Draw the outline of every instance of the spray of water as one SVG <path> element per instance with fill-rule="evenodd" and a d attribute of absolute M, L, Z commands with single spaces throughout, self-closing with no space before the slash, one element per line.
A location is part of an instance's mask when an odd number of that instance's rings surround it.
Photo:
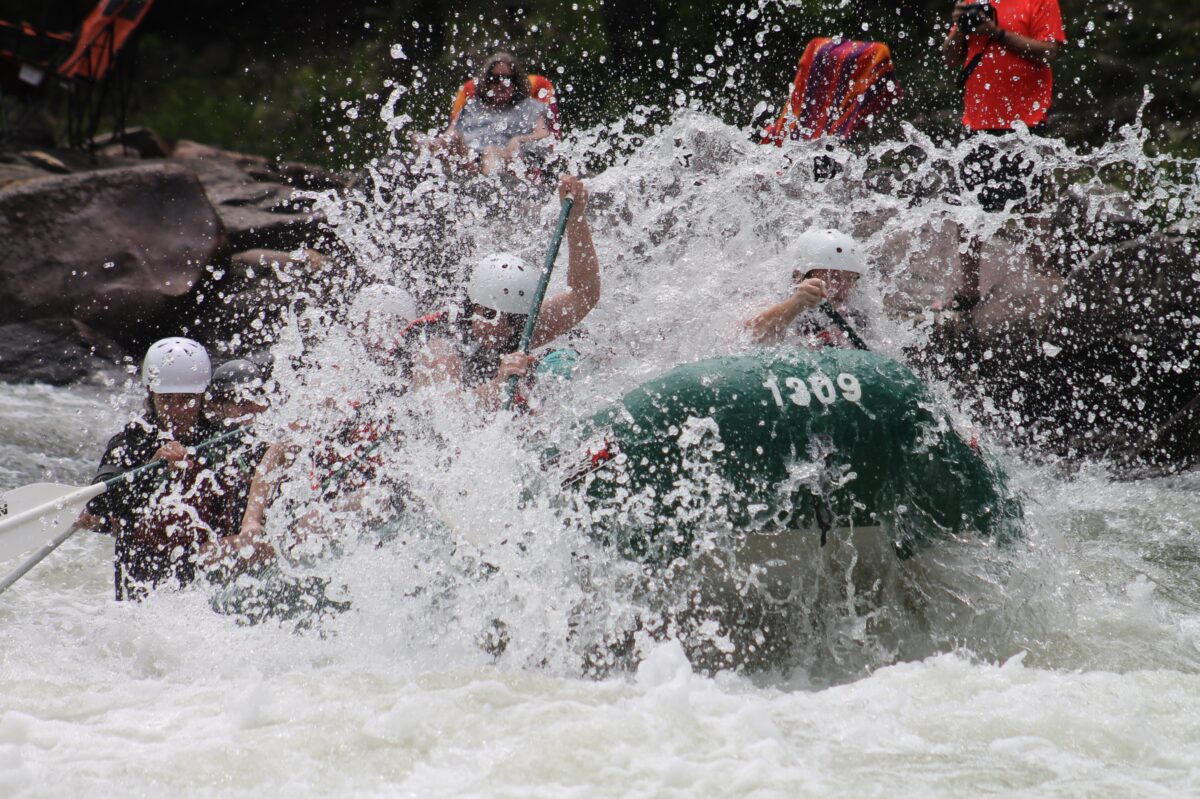
<path fill-rule="evenodd" d="M 572 134 L 554 146 L 555 169 L 590 173 L 590 213 L 603 271 L 603 299 L 570 342 L 584 357 L 573 381 L 545 381 L 536 391 L 532 418 L 489 414 L 456 397 L 409 395 L 392 362 L 367 352 L 349 307 L 361 288 L 381 282 L 406 288 L 426 313 L 453 300 L 473 257 L 504 248 L 539 261 L 557 205 L 549 188 L 508 177 L 464 178 L 407 144 L 412 118 L 401 110 L 424 79 L 419 73 L 409 85 L 395 87 L 381 114 L 394 150 L 366 166 L 355 189 L 310 197 L 327 219 L 339 251 L 336 268 L 316 278 L 300 275 L 274 349 L 275 402 L 261 436 L 296 443 L 298 452 L 270 518 L 276 540 L 287 541 L 297 517 L 309 513 L 322 533 L 302 562 L 342 590 L 355 610 L 325 622 L 342 637 L 398 630 L 396 646 L 411 653 L 450 650 L 517 663 L 600 673 L 635 662 L 650 640 L 677 637 L 706 668 L 798 669 L 817 679 L 843 679 L 884 663 L 962 645 L 985 656 L 1004 656 L 1022 644 L 1013 615 L 1041 612 L 1010 575 L 1030 568 L 1025 544 L 1006 553 L 963 542 L 903 563 L 878 536 L 852 535 L 779 563 L 750 557 L 715 505 L 691 501 L 721 494 L 701 465 L 692 476 L 695 492 L 679 501 L 681 512 L 705 514 L 707 526 L 694 562 L 654 572 L 627 562 L 592 541 L 584 524 L 563 511 L 556 480 L 536 468 L 547 446 L 571 446 L 575 422 L 647 379 L 681 363 L 750 348 L 737 323 L 787 290 L 791 275 L 782 255 L 790 238 L 812 226 L 841 228 L 866 244 L 873 267 L 857 298 L 875 348 L 897 358 L 927 349 L 930 326 L 960 288 L 958 261 L 972 235 L 986 242 L 984 256 L 1011 272 L 1058 280 L 1113 228 L 1147 221 L 1185 232 L 1197 206 L 1195 166 L 1145 152 L 1144 133 L 1134 124 L 1091 152 L 1076 152 L 1061 142 L 1019 134 L 1004 143 L 1053 176 L 1058 200 L 1026 215 L 985 213 L 959 189 L 959 167 L 971 146 L 937 141 L 905 124 L 897 139 L 855 148 L 800 141 L 765 148 L 684 97 L 671 108 L 635 108 L 623 119 Z M 332 501 L 313 480 L 322 448 L 333 448 L 343 461 L 362 453 L 338 438 L 349 424 L 395 435 L 371 456 L 369 479 L 352 480 L 351 497 Z M 985 427 L 1003 413 L 986 395 L 961 409 L 963 421 Z M 550 292 L 564 288 L 561 268 Z M 699 464 L 713 455 L 697 447 Z"/>
<path fill-rule="evenodd" d="M 814 682 L 845 681 L 887 663 L 961 647 L 983 658 L 1002 658 L 1066 631 L 1075 615 L 1054 589 L 1053 531 L 1038 503 L 1040 477 L 1010 448 L 1003 458 L 1031 500 L 1026 541 L 1007 551 L 955 539 L 906 562 L 874 531 L 803 540 L 784 558 L 770 552 L 771 540 L 731 526 L 720 500 L 726 488 L 710 466 L 722 443 L 701 418 L 690 420 L 696 444 L 674 505 L 703 522 L 692 560 L 657 570 L 626 561 L 591 537 L 586 519 L 562 500 L 558 475 L 540 468 L 546 451 L 578 448 L 577 423 L 630 389 L 679 364 L 752 348 L 738 323 L 788 291 L 792 272 L 784 254 L 791 239 L 811 227 L 838 227 L 864 243 L 872 268 L 854 300 L 873 348 L 889 356 L 925 364 L 935 378 L 956 362 L 969 374 L 994 357 L 945 350 L 930 339 L 961 286 L 961 259 L 972 239 L 981 240 L 993 287 L 1048 283 L 1071 292 L 1070 276 L 1127 235 L 1190 235 L 1199 209 L 1197 164 L 1149 151 L 1140 118 L 1091 151 L 1019 132 L 999 144 L 1050 177 L 1051 202 L 1023 213 L 986 213 L 962 185 L 961 168 L 973 145 L 939 140 L 906 123 L 878 143 L 787 142 L 780 148 L 758 145 L 756 131 L 721 120 L 720 102 L 746 102 L 735 74 L 776 36 L 775 3 L 741 7 L 728 23 L 756 48 L 735 48 L 732 33 L 693 69 L 693 89 L 557 141 L 543 181 L 458 175 L 411 142 L 430 78 L 397 48 L 391 52 L 403 76 L 392 82 L 379 117 L 389 142 L 386 153 L 361 167 L 352 189 L 302 195 L 328 222 L 329 265 L 282 274 L 288 305 L 273 336 L 272 407 L 258 426 L 259 439 L 290 444 L 294 453 L 268 517 L 268 533 L 286 554 L 279 567 L 314 613 L 288 616 L 282 630 L 305 629 L 411 662 L 489 662 L 596 675 L 631 666 L 658 640 L 678 639 L 697 665 L 711 670 L 750 669 Z M 382 283 L 409 291 L 422 314 L 453 302 L 474 257 L 506 249 L 540 262 L 557 208 L 552 176 L 559 171 L 585 174 L 592 194 L 589 211 L 603 273 L 602 301 L 569 340 L 583 358 L 571 381 L 544 379 L 534 392 L 530 417 L 490 413 L 459 397 L 410 392 L 394 356 L 369 349 L 355 301 L 365 288 Z M 1020 402 L 933 379 L 934 390 L 962 427 L 972 427 L 992 446 L 1011 443 L 1003 433 L 1037 425 Z M 1042 353 L 1071 347 L 1071 332 L 1046 326 Z M 323 485 L 330 465 L 361 462 L 332 485 Z M 818 463 L 795 466 L 796 485 L 815 480 Z M 1190 318 L 1181 346 L 1194 346 L 1200 319 Z M 771 109 L 773 93 L 759 101 L 752 119 Z M 1146 372 L 1179 366 L 1146 358 Z M 251 595 L 264 587 L 249 578 L 241 586 Z M 561 265 L 550 293 L 566 287 Z M 1007 305 L 1020 318 L 1020 296 Z"/>

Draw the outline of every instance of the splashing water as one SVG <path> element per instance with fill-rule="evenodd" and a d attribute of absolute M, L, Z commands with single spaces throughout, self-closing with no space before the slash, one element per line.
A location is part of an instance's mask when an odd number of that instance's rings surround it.
<path fill-rule="evenodd" d="M 109 545 L 80 536 L 0 603 L 0 788 L 37 795 L 95 792 L 109 780 L 195 794 L 237 795 L 282 787 L 307 795 L 340 791 L 413 795 L 859 793 L 886 778 L 902 794 L 990 790 L 1193 791 L 1200 595 L 1194 587 L 1199 509 L 1193 475 L 1117 484 L 1098 466 L 1064 480 L 1055 464 L 1029 465 L 1014 448 L 1002 454 L 1028 504 L 1026 540 L 1007 551 L 953 540 L 905 562 L 871 532 L 804 543 L 799 557 L 779 564 L 728 544 L 736 536 L 715 513 L 691 568 L 648 571 L 596 544 L 562 506 L 558 482 L 537 467 L 546 448 L 570 442 L 576 422 L 674 365 L 749 349 L 738 323 L 788 289 L 787 241 L 810 226 L 841 227 L 865 242 L 875 268 L 859 288 L 871 344 L 894 358 L 925 350 L 933 314 L 954 296 L 962 229 L 986 240 L 996 262 L 1028 267 L 1015 258 L 1037 244 L 1066 259 L 1087 259 L 1071 239 L 1046 241 L 1045 231 L 1069 205 L 1092 233 L 1157 214 L 1157 223 L 1187 233 L 1197 210 L 1195 166 L 1148 155 L 1134 127 L 1087 154 L 1051 140 L 1018 140 L 1032 159 L 1061 177 L 1067 200 L 1023 223 L 1010 214 L 986 214 L 950 188 L 966 150 L 905 127 L 901 141 L 829 151 L 819 142 L 765 148 L 708 114 L 689 109 L 656 126 L 644 108 L 613 125 L 578 133 L 555 148 L 563 165 L 612 164 L 589 179 L 591 222 L 603 271 L 603 298 L 571 343 L 584 356 L 574 378 L 537 386 L 532 417 L 484 414 L 449 397 L 399 393 L 392 365 L 365 352 L 348 308 L 362 286 L 383 282 L 407 288 L 427 312 L 451 299 L 473 255 L 508 248 L 539 262 L 558 203 L 547 190 L 504 179 L 463 181 L 400 155 L 370 164 L 357 190 L 314 195 L 342 248 L 341 271 L 297 280 L 274 350 L 273 402 L 259 436 L 303 444 L 270 519 L 270 533 L 284 541 L 297 508 L 316 512 L 329 532 L 284 571 L 321 577 L 351 608 L 299 626 L 293 621 L 241 626 L 209 609 L 210 589 L 167 590 L 138 605 L 109 602 Z M 3 419 L 17 419 L 47 399 L 75 406 L 77 418 L 7 425 L 1 434 L 14 484 L 44 473 L 83 481 L 126 396 L 33 388 L 6 396 Z M 312 455 L 350 420 L 401 434 L 375 451 L 359 503 L 329 504 L 312 481 Z M 959 411 L 984 429 L 1008 413 L 979 398 Z M 695 458 L 703 463 L 719 444 L 695 420 Z M 390 104 L 384 118 L 399 141 L 409 121 Z M 836 160 L 836 175 L 814 175 L 815 157 Z M 950 386 L 934 384 L 940 398 L 954 403 Z M 1119 172 L 1129 191 L 1105 188 Z M 561 267 L 550 292 L 566 285 Z"/>

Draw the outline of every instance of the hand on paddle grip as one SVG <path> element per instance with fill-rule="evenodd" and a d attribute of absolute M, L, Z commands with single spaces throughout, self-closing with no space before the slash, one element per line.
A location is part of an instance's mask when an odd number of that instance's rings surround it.
<path fill-rule="evenodd" d="M 796 281 L 792 296 L 793 300 L 804 309 L 816 308 L 826 297 L 826 286 L 823 280 L 816 278 L 804 279 L 796 274 Z"/>
<path fill-rule="evenodd" d="M 180 442 L 172 440 L 159 448 L 155 453 L 152 460 L 162 460 L 175 466 L 183 466 L 188 454 L 186 449 Z"/>
<path fill-rule="evenodd" d="M 584 213 L 589 197 L 588 189 L 581 178 L 569 175 L 564 175 L 560 178 L 558 190 L 560 201 L 564 201 L 569 197 L 574 201 L 569 221 L 574 222 L 584 219 Z"/>
<path fill-rule="evenodd" d="M 497 377 L 502 381 L 515 377 L 520 378 L 528 375 L 532 368 L 535 361 L 534 357 L 524 353 L 518 352 L 501 355 Z"/>

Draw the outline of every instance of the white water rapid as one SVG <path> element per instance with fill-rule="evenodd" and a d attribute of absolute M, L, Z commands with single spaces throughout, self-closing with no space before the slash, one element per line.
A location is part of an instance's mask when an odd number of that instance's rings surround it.
<path fill-rule="evenodd" d="M 956 289 L 946 265 L 960 224 L 989 236 L 996 264 L 1025 251 L 1030 233 L 969 203 L 948 202 L 936 184 L 963 152 L 909 130 L 903 144 L 829 153 L 843 168 L 832 180 L 813 178 L 814 144 L 759 147 L 741 131 L 693 110 L 658 131 L 633 115 L 608 137 L 585 133 L 559 147 L 569 163 L 614 163 L 589 179 L 591 221 L 603 271 L 603 297 L 574 344 L 584 358 L 573 381 L 540 383 L 532 417 L 479 414 L 443 397 L 400 398 L 385 366 L 369 359 L 343 317 L 363 283 L 388 282 L 410 288 L 425 311 L 434 311 L 473 253 L 508 247 L 541 261 L 558 199 L 519 191 L 510 183 L 460 185 L 381 161 L 356 196 L 316 198 L 355 265 L 322 290 L 297 284 L 298 305 L 276 346 L 272 406 L 259 429 L 265 441 L 290 436 L 288 424 L 304 420 L 303 444 L 322 440 L 354 413 L 403 429 L 403 441 L 379 448 L 377 475 L 360 509 L 321 508 L 338 542 L 313 541 L 295 571 L 321 576 L 347 611 L 247 626 L 211 610 L 209 586 L 160 591 L 141 604 L 113 602 L 110 541 L 81 533 L 0 598 L 0 796 L 730 796 L 1195 795 L 1200 790 L 1200 478 L 1194 474 L 1119 483 L 1099 466 L 1065 472 L 1055 461 L 1035 463 L 982 431 L 1026 503 L 1026 538 L 1008 549 L 951 541 L 903 562 L 877 541 L 833 540 L 796 573 L 792 601 L 758 616 L 698 616 L 685 585 L 656 594 L 654 579 L 595 543 L 556 509 L 559 483 L 538 471 L 539 452 L 569 437 L 572 424 L 676 364 L 748 350 L 737 323 L 788 288 L 791 273 L 781 257 L 788 239 L 811 225 L 844 228 L 865 242 L 876 269 L 858 298 L 871 345 L 894 358 L 921 344 L 932 315 Z M 137 409 L 137 389 L 130 384 L 105 388 L 8 387 L 0 395 L 0 478 L 5 488 L 39 480 L 87 483 L 106 440 Z M 1083 155 L 1050 140 L 1035 145 L 1052 164 L 1080 171 L 1080 192 L 1095 186 L 1104 163 L 1152 164 L 1127 130 L 1104 148 Z M 419 501 L 381 536 L 376 528 L 398 484 Z M 312 500 L 312 484 L 301 462 L 275 508 Z M 1184 215 L 1197 209 L 1192 187 L 1158 197 Z M 954 413 L 985 430 L 986 402 Z M 287 515 L 280 509 L 268 519 L 271 535 L 288 536 Z M 869 191 L 869 182 L 887 180 L 908 190 Z M 551 292 L 564 286 L 565 248 Z M 1097 199 L 1093 214 L 1121 211 Z"/>

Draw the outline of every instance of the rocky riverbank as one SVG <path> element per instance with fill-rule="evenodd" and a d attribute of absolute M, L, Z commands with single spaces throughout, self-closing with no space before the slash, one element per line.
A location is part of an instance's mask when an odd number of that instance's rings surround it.
<path fill-rule="evenodd" d="M 222 150 L 190 141 L 170 143 L 147 129 L 131 130 L 124 144 L 100 141 L 94 159 L 79 152 L 42 148 L 15 149 L 0 154 L 0 293 L 5 299 L 0 315 L 0 379 L 63 384 L 93 379 L 161 335 L 184 332 L 241 352 L 264 345 L 281 303 L 271 301 L 283 281 L 318 272 L 326 266 L 322 219 L 297 192 L 344 188 L 345 178 L 319 168 Z"/>
<path fill-rule="evenodd" d="M 1165 232 L 1132 206 L 1124 192 L 1092 182 L 1060 184 L 1055 200 L 1036 222 L 1048 237 L 1014 218 L 988 236 L 980 254 L 980 303 L 952 310 L 963 270 L 963 242 L 972 236 L 954 216 L 953 166 L 934 159 L 917 167 L 877 165 L 858 178 L 828 184 L 848 208 L 868 209 L 880 194 L 932 205 L 920 230 L 893 229 L 885 212 L 855 211 L 847 224 L 856 237 L 876 242 L 875 265 L 886 278 L 890 313 L 927 327 L 908 359 L 929 376 L 949 381 L 974 414 L 1016 445 L 1073 458 L 1106 457 L 1132 469 L 1176 469 L 1195 462 L 1200 451 L 1200 315 L 1197 232 Z M 183 333 L 204 340 L 220 356 L 242 356 L 269 347 L 281 311 L 298 287 L 328 285 L 342 263 L 338 244 L 311 203 L 311 192 L 346 189 L 351 179 L 303 164 L 281 163 L 185 141 L 173 145 L 147 130 L 138 130 L 122 145 L 101 142 L 95 160 L 75 152 L 40 149 L 0 153 L 0 291 L 6 300 L 0 311 L 0 380 L 67 384 L 111 376 L 158 336 Z M 598 191 L 592 204 L 597 227 L 623 226 L 637 214 L 623 194 Z M 676 166 L 684 172 L 726 169 L 738 155 L 731 145 L 708 151 L 700 136 L 688 145 L 702 156 Z M 809 197 L 813 186 L 793 169 L 772 189 L 784 203 Z M 681 218 L 669 209 L 649 230 L 669 231 Z"/>

